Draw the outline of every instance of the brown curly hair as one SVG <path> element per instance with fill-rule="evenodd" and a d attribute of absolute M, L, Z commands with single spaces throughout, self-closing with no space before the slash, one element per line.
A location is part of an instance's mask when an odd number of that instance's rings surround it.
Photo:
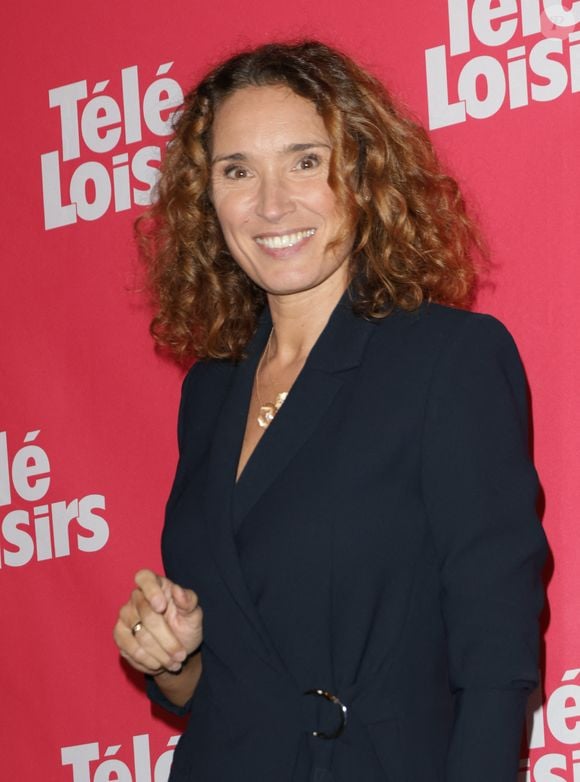
<path fill-rule="evenodd" d="M 248 87 L 283 85 L 315 104 L 334 143 L 330 163 L 329 184 L 350 222 L 344 230 L 356 234 L 349 267 L 356 314 L 369 318 L 385 317 L 395 307 L 415 309 L 425 300 L 461 307 L 471 302 L 475 282 L 474 249 L 482 247 L 455 180 L 443 172 L 426 131 L 398 107 L 382 84 L 345 55 L 315 40 L 288 44 L 270 44 L 233 56 L 210 72 L 187 96 L 174 125 L 175 134 L 163 160 L 155 203 L 136 223 L 156 313 L 150 329 L 158 345 L 170 351 L 181 363 L 204 357 L 239 359 L 256 328 L 257 315 L 265 303 L 265 293 L 244 274 L 227 249 L 210 196 L 210 150 L 212 125 L 217 107 L 233 92 Z"/>

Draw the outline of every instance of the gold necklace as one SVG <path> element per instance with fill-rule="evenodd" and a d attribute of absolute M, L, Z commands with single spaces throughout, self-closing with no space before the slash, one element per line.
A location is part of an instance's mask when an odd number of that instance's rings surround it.
<path fill-rule="evenodd" d="M 260 392 L 260 374 L 265 357 L 269 358 L 271 342 L 272 336 L 274 332 L 274 327 L 272 327 L 267 343 L 258 365 L 256 373 L 256 392 L 260 406 L 257 418 L 257 423 L 261 428 L 266 429 L 272 421 L 288 396 L 288 392 L 282 392 L 277 395 L 274 402 L 269 402 L 263 403 Z"/>

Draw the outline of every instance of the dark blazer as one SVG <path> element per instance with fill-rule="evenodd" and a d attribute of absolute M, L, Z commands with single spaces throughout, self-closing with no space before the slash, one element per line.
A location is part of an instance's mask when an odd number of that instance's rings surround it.
<path fill-rule="evenodd" d="M 168 577 L 197 592 L 204 610 L 203 675 L 189 707 L 191 719 L 173 757 L 172 782 L 515 782 L 525 700 L 537 681 L 538 613 L 542 604 L 540 573 L 546 546 L 534 509 L 538 483 L 528 456 L 528 425 L 525 381 L 517 351 L 506 329 L 493 318 L 433 305 L 370 322 L 354 315 L 344 295 L 280 411 L 263 436 L 236 486 L 235 479 L 254 373 L 272 325 L 266 311 L 244 362 L 198 362 L 185 379 L 179 421 L 180 458 L 163 532 L 163 556 Z M 305 690 L 325 689 L 347 706 L 346 727 L 337 738 L 314 737 L 313 731 L 333 734 L 341 724 L 341 707 Z M 154 699 L 169 707 L 151 680 L 148 687 Z"/>

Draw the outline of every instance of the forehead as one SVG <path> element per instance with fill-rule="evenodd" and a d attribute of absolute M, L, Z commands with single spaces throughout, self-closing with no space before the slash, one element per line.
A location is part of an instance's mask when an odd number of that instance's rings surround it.
<path fill-rule="evenodd" d="M 312 102 L 292 92 L 287 86 L 248 87 L 238 90 L 223 101 L 216 112 L 212 128 L 212 150 L 214 154 L 220 154 L 234 152 L 282 149 L 290 144 L 299 143 L 329 143 L 329 138 L 324 123 Z"/>

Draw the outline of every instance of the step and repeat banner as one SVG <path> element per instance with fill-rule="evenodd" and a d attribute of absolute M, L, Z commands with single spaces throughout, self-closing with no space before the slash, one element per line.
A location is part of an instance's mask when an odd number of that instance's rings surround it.
<path fill-rule="evenodd" d="M 140 679 L 121 664 L 110 635 L 119 605 L 127 598 L 136 568 L 160 568 L 159 539 L 165 501 L 176 460 L 175 424 L 182 372 L 153 351 L 132 232 L 133 220 L 150 200 L 172 119 L 186 88 L 210 66 L 241 47 L 273 40 L 315 36 L 344 50 L 379 76 L 429 129 L 440 154 L 462 185 L 487 238 L 493 259 L 492 279 L 482 290 L 475 308 L 503 319 L 516 338 L 528 373 L 534 421 L 533 448 L 544 491 L 542 509 L 553 557 L 546 571 L 550 607 L 544 613 L 543 683 L 531 700 L 526 734 L 523 738 L 520 782 L 580 781 L 580 537 L 577 532 L 580 503 L 580 244 L 578 237 L 580 164 L 580 0 L 419 0 L 415 3 L 306 1 L 291 3 L 182 0 L 103 3 L 62 1 L 10 7 L 3 12 L 3 204 L 0 354 L 0 559 L 2 680 L 1 778 L 21 782 L 165 782 L 182 723 L 150 707 Z"/>

